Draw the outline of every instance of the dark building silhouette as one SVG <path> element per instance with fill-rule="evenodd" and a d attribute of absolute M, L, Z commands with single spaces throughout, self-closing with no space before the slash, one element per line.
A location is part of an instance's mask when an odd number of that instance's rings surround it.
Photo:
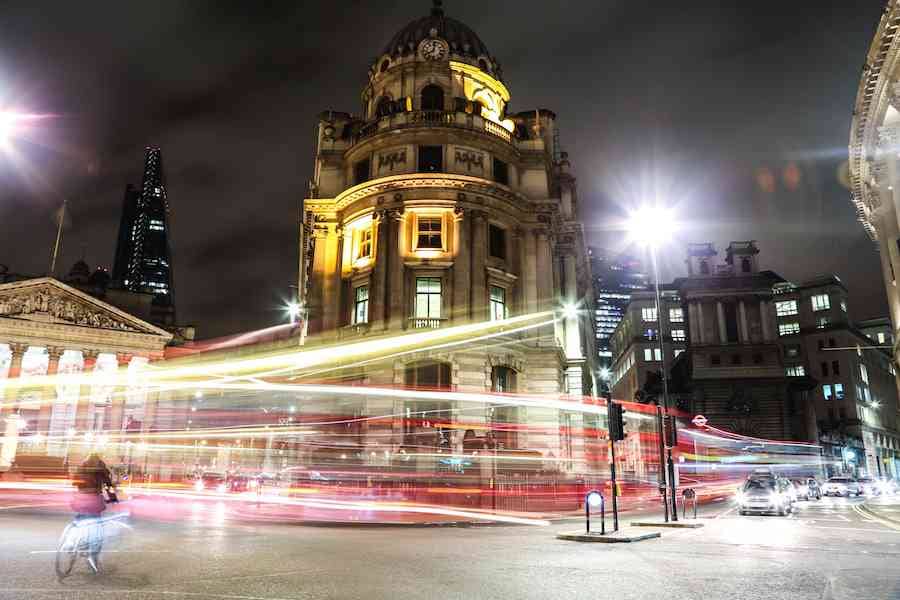
<path fill-rule="evenodd" d="M 130 184 L 126 187 L 113 273 L 114 285 L 129 292 L 153 294 L 153 322 L 170 325 L 175 323 L 175 308 L 168 217 L 167 192 L 160 148 L 147 147 L 142 185 L 139 190 Z"/>

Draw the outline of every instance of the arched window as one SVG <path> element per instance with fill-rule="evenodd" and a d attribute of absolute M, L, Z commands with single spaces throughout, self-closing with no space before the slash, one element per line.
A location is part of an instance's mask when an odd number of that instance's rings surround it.
<path fill-rule="evenodd" d="M 391 112 L 391 106 L 392 102 L 388 97 L 382 96 L 378 101 L 376 105 L 375 112 L 375 117 L 383 117 L 389 115 Z"/>
<path fill-rule="evenodd" d="M 421 92 L 421 110 L 444 110 L 444 91 L 440 86 L 434 85 L 428 85 L 423 88 Z"/>
<path fill-rule="evenodd" d="M 709 275 L 710 273 L 710 269 L 708 261 L 704 260 L 702 260 L 699 265 L 700 273 L 704 275 Z"/>
<path fill-rule="evenodd" d="M 389 61 L 390 60 L 386 59 L 381 63 L 380 68 L 380 72 L 383 73 L 389 68 Z"/>
<path fill-rule="evenodd" d="M 502 393 L 511 393 L 516 391 L 516 372 L 511 368 L 504 366 L 496 366 L 492 368 L 491 376 L 492 382 L 491 381 L 492 391 Z"/>

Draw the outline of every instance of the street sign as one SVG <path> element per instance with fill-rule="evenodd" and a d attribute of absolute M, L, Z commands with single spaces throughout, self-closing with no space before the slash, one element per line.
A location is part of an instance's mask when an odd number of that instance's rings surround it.
<path fill-rule="evenodd" d="M 696 415 L 692 420 L 693 424 L 698 427 L 702 427 L 706 425 L 708 421 L 706 417 L 702 415 Z"/>

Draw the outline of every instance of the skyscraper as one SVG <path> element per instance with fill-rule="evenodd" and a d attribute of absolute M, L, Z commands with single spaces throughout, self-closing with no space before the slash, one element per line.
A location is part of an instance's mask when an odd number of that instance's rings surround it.
<path fill-rule="evenodd" d="M 126 186 L 113 274 L 114 285 L 133 292 L 153 294 L 154 321 L 163 324 L 174 324 L 175 314 L 170 245 L 168 231 L 168 210 L 167 193 L 160 148 L 147 147 L 142 184 L 140 190 L 130 184 Z"/>
<path fill-rule="evenodd" d="M 640 261 L 635 258 L 624 255 L 616 257 L 603 250 L 591 246 L 589 253 L 594 288 L 595 306 L 594 315 L 596 326 L 597 347 L 599 356 L 598 366 L 600 386 L 607 385 L 613 358 L 610 343 L 611 337 L 622 318 L 634 292 L 650 289 L 647 275 L 641 271 Z"/>

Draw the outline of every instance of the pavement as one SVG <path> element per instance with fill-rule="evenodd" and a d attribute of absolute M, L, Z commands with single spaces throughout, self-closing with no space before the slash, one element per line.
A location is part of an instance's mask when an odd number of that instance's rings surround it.
<path fill-rule="evenodd" d="M 631 544 L 582 544 L 554 539 L 558 533 L 577 529 L 576 520 L 533 526 L 410 528 L 313 527 L 233 521 L 222 502 L 198 501 L 176 519 L 130 518 L 130 527 L 108 532 L 100 575 L 91 575 L 82 561 L 71 576 L 59 582 L 52 566 L 57 539 L 69 516 L 41 507 L 0 509 L 0 599 L 207 599 L 256 600 L 317 599 L 567 599 L 614 597 L 618 599 L 789 600 L 900 600 L 900 530 L 868 514 L 869 509 L 892 515 L 900 506 L 900 497 L 870 500 L 865 510 L 862 499 L 831 498 L 801 503 L 791 516 L 739 516 L 730 501 L 702 507 L 703 529 L 662 530 L 662 538 Z"/>

